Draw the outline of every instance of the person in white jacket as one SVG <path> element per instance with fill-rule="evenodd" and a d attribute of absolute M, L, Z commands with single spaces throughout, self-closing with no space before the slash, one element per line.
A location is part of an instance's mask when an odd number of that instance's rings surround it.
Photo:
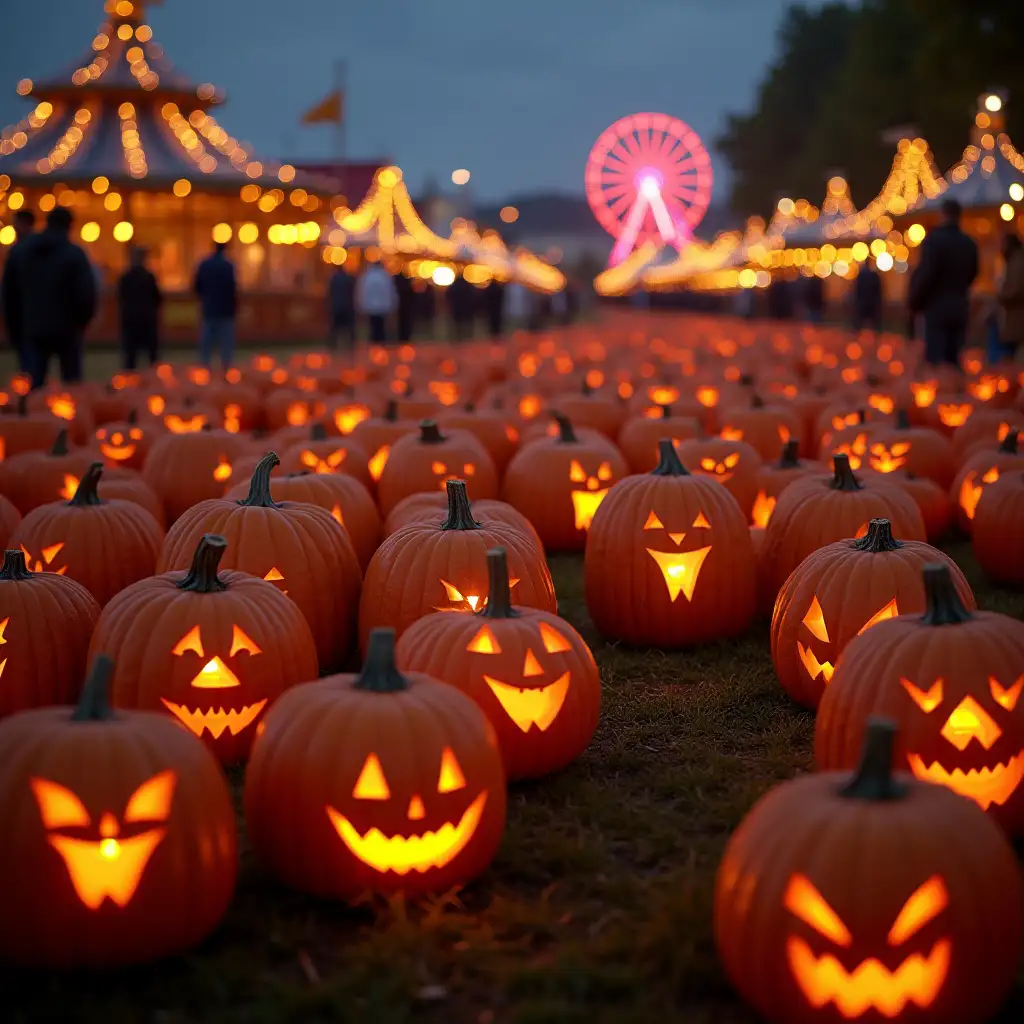
<path fill-rule="evenodd" d="M 370 341 L 374 343 L 385 343 L 388 335 L 388 320 L 396 313 L 398 302 L 398 293 L 392 276 L 386 268 L 378 263 L 368 263 L 359 278 L 356 286 L 355 299 L 357 312 L 368 319 Z"/>

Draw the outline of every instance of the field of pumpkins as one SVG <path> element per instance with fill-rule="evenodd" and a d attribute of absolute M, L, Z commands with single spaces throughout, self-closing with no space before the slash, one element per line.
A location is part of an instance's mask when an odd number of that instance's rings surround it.
<path fill-rule="evenodd" d="M 372 347 L 352 356 L 282 351 L 252 355 L 226 373 L 184 364 L 32 393 L 15 377 L 0 394 L 0 969 L 11 1019 L 134 1021 L 596 1021 L 969 1022 L 1023 1020 L 1021 864 L 1012 844 L 1024 834 L 1024 374 L 965 350 L 960 368 L 925 365 L 918 341 L 826 328 L 639 314 L 498 343 Z"/>

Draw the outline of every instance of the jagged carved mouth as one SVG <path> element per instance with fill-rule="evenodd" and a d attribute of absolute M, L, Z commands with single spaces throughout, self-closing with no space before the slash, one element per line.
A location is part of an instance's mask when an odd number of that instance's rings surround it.
<path fill-rule="evenodd" d="M 267 703 L 266 699 L 240 709 L 192 710 L 161 698 L 163 704 L 194 734 L 201 737 L 204 731 L 208 731 L 215 740 L 228 730 L 232 736 L 239 734 L 255 720 Z"/>
<path fill-rule="evenodd" d="M 914 754 L 908 754 L 908 760 L 912 773 L 919 779 L 946 786 L 959 794 L 973 799 L 985 811 L 993 804 L 1002 806 L 1016 790 L 1024 776 L 1024 749 L 1019 754 L 1002 763 L 980 769 L 972 769 L 965 773 L 962 769 L 957 768 L 950 771 L 936 761 L 926 766 L 922 758 Z"/>

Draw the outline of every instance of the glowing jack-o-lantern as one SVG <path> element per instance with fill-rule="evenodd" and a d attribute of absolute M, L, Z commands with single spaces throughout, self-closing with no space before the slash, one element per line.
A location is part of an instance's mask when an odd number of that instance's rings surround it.
<path fill-rule="evenodd" d="M 61 856 L 78 897 L 87 908 L 97 911 L 108 898 L 119 907 L 125 907 L 133 897 L 152 854 L 164 838 L 176 782 L 176 773 L 168 769 L 145 782 L 129 797 L 121 821 L 110 811 L 103 812 L 96 826 L 96 836 L 85 838 L 94 825 L 91 815 L 73 791 L 48 780 L 36 777 L 30 780 L 49 845 Z"/>
<path fill-rule="evenodd" d="M 1024 831 L 1024 629 L 1023 623 L 993 613 L 972 611 L 961 598 L 948 565 L 933 565 L 923 570 L 928 602 L 923 616 L 906 616 L 875 627 L 871 634 L 849 643 L 821 707 L 815 749 L 819 765 L 830 767 L 849 762 L 849 746 L 863 730 L 866 715 L 882 712 L 902 724 L 896 763 L 909 768 L 917 778 L 939 784 L 973 800 L 1014 835 Z"/>
<path fill-rule="evenodd" d="M 469 695 L 481 707 L 497 733 L 509 778 L 537 777 L 562 768 L 582 752 L 591 739 L 599 717 L 600 687 L 595 663 L 583 640 L 570 625 L 551 613 L 514 606 L 505 550 L 500 548 L 488 551 L 489 594 L 484 610 L 473 616 L 428 616 L 418 621 L 402 636 L 397 653 L 398 663 L 405 668 L 439 676 Z"/>
<path fill-rule="evenodd" d="M 883 473 L 890 473 L 902 468 L 906 465 L 906 457 L 911 448 L 911 442 L 897 442 L 888 446 L 879 442 L 870 444 L 868 463 L 871 469 Z"/>
<path fill-rule="evenodd" d="M 337 472 L 344 461 L 348 453 L 346 449 L 341 449 L 328 453 L 325 457 L 321 457 L 315 452 L 309 449 L 305 449 L 300 452 L 301 465 L 307 470 L 320 474 L 327 474 Z"/>
<path fill-rule="evenodd" d="M 209 417 L 204 413 L 198 413 L 184 414 L 176 412 L 164 415 L 162 423 L 171 434 L 182 434 L 200 431 L 209 424 Z"/>
<path fill-rule="evenodd" d="M 57 542 L 41 549 L 39 558 L 35 558 L 24 545 L 20 545 L 20 549 L 24 555 L 26 564 L 32 572 L 52 572 L 58 575 L 66 575 L 68 568 L 67 564 L 54 567 L 55 560 L 65 546 L 64 542 Z"/>
<path fill-rule="evenodd" d="M 716 881 L 715 932 L 718 949 L 729 977 L 751 1005 L 776 1024 L 852 1021 L 926 1021 L 947 1024 L 989 1018 L 1011 986 L 1021 945 L 1020 879 L 1011 847 L 999 830 L 978 808 L 941 788 L 892 771 L 896 730 L 890 722 L 874 718 L 868 728 L 861 761 L 854 774 L 830 772 L 807 775 L 774 788 L 746 817 L 728 843 Z M 979 900 L 996 899 L 998 910 L 984 909 Z M 787 839 L 781 848 L 770 841 L 783 832 Z M 850 858 L 853 847 L 865 855 Z"/>
<path fill-rule="evenodd" d="M 95 437 L 102 455 L 109 465 L 123 466 L 130 468 L 140 468 L 148 448 L 145 442 L 145 436 L 142 428 L 129 422 L 122 424 L 108 424 L 97 429 Z"/>
<path fill-rule="evenodd" d="M 601 462 L 595 475 L 588 474 L 579 461 L 574 459 L 570 462 L 569 479 L 574 485 L 583 485 L 583 487 L 574 487 L 570 491 L 574 514 L 574 525 L 577 530 L 588 530 L 595 513 L 608 492 L 608 482 L 612 480 L 613 472 L 610 463 L 606 461 Z"/>
<path fill-rule="evenodd" d="M 802 562 L 786 582 L 778 596 L 771 626 L 772 657 L 781 685 L 796 701 L 815 708 L 833 679 L 838 659 L 851 641 L 897 615 L 920 613 L 926 605 L 921 573 L 925 565 L 940 560 L 949 564 L 956 575 L 958 589 L 973 608 L 974 600 L 965 578 L 941 551 L 921 542 L 895 540 L 888 519 L 873 519 L 862 539 L 842 541 L 823 547 Z"/>
<path fill-rule="evenodd" d="M 585 569 L 587 603 L 595 623 L 603 634 L 632 643 L 674 647 L 730 635 L 745 628 L 753 614 L 754 560 L 746 518 L 729 491 L 702 475 L 689 475 L 670 440 L 664 438 L 659 445 L 661 462 L 651 474 L 630 477 L 616 485 L 595 518 L 586 550 Z M 625 587 L 633 597 L 625 603 L 613 597 Z"/>
<path fill-rule="evenodd" d="M 335 676 L 285 694 L 269 714 L 247 770 L 245 801 L 248 836 L 258 856 L 289 883 L 321 894 L 352 898 L 364 891 L 413 893 L 446 889 L 477 874 L 492 858 L 503 828 L 505 809 L 504 775 L 495 735 L 483 714 L 468 697 L 420 672 L 399 673 L 394 660 L 394 632 L 376 629 L 371 637 L 360 676 Z M 320 744 L 309 732 L 340 735 L 344 754 L 335 764 L 327 786 L 314 784 L 322 775 L 313 753 Z M 293 775 L 285 790 L 272 762 L 294 746 Z M 416 742 L 396 745 L 396 726 Z M 291 814 L 295 827 L 282 829 L 280 814 Z"/>

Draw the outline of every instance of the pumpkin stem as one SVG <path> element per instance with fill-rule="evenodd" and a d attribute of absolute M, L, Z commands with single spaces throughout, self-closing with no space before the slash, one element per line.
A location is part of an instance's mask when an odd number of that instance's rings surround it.
<path fill-rule="evenodd" d="M 200 540 L 196 548 L 191 567 L 187 575 L 175 585 L 180 590 L 198 593 L 212 593 L 227 590 L 227 584 L 218 577 L 218 567 L 227 545 L 226 538 L 215 534 L 205 534 Z"/>
<path fill-rule="evenodd" d="M 954 585 L 948 565 L 940 562 L 924 566 L 923 573 L 926 602 L 926 609 L 921 621 L 926 625 L 938 626 L 962 623 L 970 620 L 973 616 L 964 605 Z"/>
<path fill-rule="evenodd" d="M 687 476 L 691 475 L 679 458 L 678 453 L 672 440 L 667 438 L 663 438 L 658 441 L 659 462 L 650 475 L 665 476 Z"/>
<path fill-rule="evenodd" d="M 867 534 L 862 538 L 856 539 L 853 543 L 853 547 L 860 551 L 871 553 L 884 553 L 899 549 L 904 545 L 894 538 L 891 531 L 891 522 L 883 517 L 870 520 Z"/>
<path fill-rule="evenodd" d="M 800 463 L 799 458 L 799 442 L 796 440 L 788 440 L 783 445 L 778 467 L 784 469 L 795 468 L 799 468 Z"/>
<path fill-rule="evenodd" d="M 670 404 L 664 404 L 659 407 L 662 419 L 669 419 L 672 415 L 672 408 Z"/>
<path fill-rule="evenodd" d="M 393 398 L 388 400 L 383 417 L 383 419 L 389 422 L 397 422 L 398 418 L 398 406 L 397 401 Z"/>
<path fill-rule="evenodd" d="M 900 408 L 897 412 L 896 417 L 896 428 L 900 430 L 906 430 L 911 428 L 908 410 L 904 408 Z"/>
<path fill-rule="evenodd" d="M 409 684 L 396 667 L 395 660 L 395 629 L 382 627 L 370 630 L 366 656 L 362 670 L 355 680 L 354 689 L 370 692 L 383 693 L 394 693 L 409 689 Z"/>
<path fill-rule="evenodd" d="M 71 721 L 100 721 L 113 719 L 114 715 L 109 705 L 109 688 L 114 669 L 113 660 L 103 653 L 97 655 L 93 661 L 74 711 L 71 717 Z"/>
<path fill-rule="evenodd" d="M 420 443 L 427 444 L 438 444 L 443 442 L 448 439 L 441 432 L 436 422 L 430 419 L 421 421 L 420 428 Z"/>
<path fill-rule="evenodd" d="M 849 456 L 844 453 L 838 453 L 833 456 L 834 477 L 830 484 L 831 489 L 847 492 L 852 492 L 862 489 L 863 485 L 854 474 L 849 462 Z"/>
<path fill-rule="evenodd" d="M 137 409 L 133 408 L 129 410 L 125 421 L 131 425 L 136 425 L 138 420 L 138 416 Z"/>
<path fill-rule="evenodd" d="M 28 416 L 27 395 L 19 395 L 17 403 L 16 412 L 21 417 Z"/>
<path fill-rule="evenodd" d="M 67 428 L 62 427 L 59 431 L 54 441 L 50 451 L 50 455 L 55 456 L 60 456 L 67 455 L 69 451 L 68 446 L 68 432 Z"/>
<path fill-rule="evenodd" d="M 1011 426 L 1006 436 L 999 445 L 999 451 L 1014 454 L 1018 452 L 1018 427 Z"/>
<path fill-rule="evenodd" d="M 480 529 L 482 525 L 474 520 L 471 506 L 466 489 L 466 483 L 462 480 L 446 480 L 446 487 L 448 506 L 448 516 L 440 526 L 441 530 L 471 530 Z"/>
<path fill-rule="evenodd" d="M 902 799 L 907 793 L 906 785 L 894 777 L 892 772 L 893 752 L 897 730 L 896 725 L 888 719 L 874 716 L 868 718 L 860 762 L 852 777 L 839 791 L 839 795 L 848 798 L 869 800 L 875 802 Z"/>
<path fill-rule="evenodd" d="M 554 411 L 552 415 L 558 425 L 559 431 L 559 443 L 578 443 L 578 439 L 575 433 L 574 428 L 570 420 L 562 414 Z"/>
<path fill-rule="evenodd" d="M 4 556 L 4 561 L 0 573 L 0 581 L 16 581 L 28 579 L 33 575 L 26 566 L 24 552 L 19 549 L 6 549 Z"/>
<path fill-rule="evenodd" d="M 485 607 L 477 614 L 483 617 L 502 619 L 518 617 L 519 613 L 513 608 L 511 590 L 509 579 L 506 548 L 501 547 L 488 550 L 487 559 L 489 580 L 488 601 Z"/>
<path fill-rule="evenodd" d="M 311 441 L 322 441 L 327 440 L 328 434 L 325 425 L 319 421 L 312 424 L 310 432 L 310 437 Z"/>
<path fill-rule="evenodd" d="M 249 491 L 246 498 L 237 503 L 241 506 L 272 508 L 280 507 L 272 498 L 270 487 L 271 472 L 281 463 L 275 452 L 269 452 L 258 463 L 251 478 Z"/>
<path fill-rule="evenodd" d="M 98 494 L 97 487 L 104 468 L 103 462 L 94 462 L 88 468 L 79 483 L 75 493 L 68 503 L 68 507 L 75 507 L 96 506 L 104 503 Z"/>

